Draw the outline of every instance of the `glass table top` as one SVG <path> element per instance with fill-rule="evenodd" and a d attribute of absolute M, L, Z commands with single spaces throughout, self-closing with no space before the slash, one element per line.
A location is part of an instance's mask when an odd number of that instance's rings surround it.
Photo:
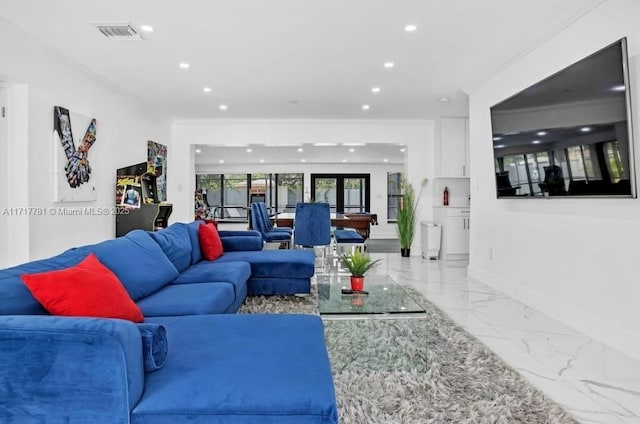
<path fill-rule="evenodd" d="M 400 317 L 404 315 L 418 315 L 425 314 L 424 308 L 414 301 L 402 287 L 389 277 L 381 274 L 369 273 L 365 276 L 364 290 L 370 294 L 342 294 L 342 288 L 350 289 L 350 276 L 346 274 L 340 274 L 336 272 L 325 274 L 317 274 L 317 280 L 319 311 L 321 316 L 340 315 L 344 316 L 371 315 L 384 315 Z"/>

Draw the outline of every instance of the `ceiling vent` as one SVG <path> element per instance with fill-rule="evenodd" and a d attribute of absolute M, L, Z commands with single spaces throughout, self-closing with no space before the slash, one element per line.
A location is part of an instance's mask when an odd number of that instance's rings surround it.
<path fill-rule="evenodd" d="M 138 32 L 128 23 L 122 23 L 118 24 L 94 24 L 97 28 L 104 36 L 113 41 L 131 41 L 142 40 L 142 38 Z"/>

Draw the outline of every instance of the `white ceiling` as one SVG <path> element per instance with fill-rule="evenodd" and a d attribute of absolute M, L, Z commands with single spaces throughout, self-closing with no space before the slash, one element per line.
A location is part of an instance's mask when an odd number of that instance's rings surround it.
<path fill-rule="evenodd" d="M 445 115 L 466 115 L 468 107 L 464 92 L 580 16 L 602 0 L 240 0 L 81 0 L 0 0 L 0 16 L 58 50 L 81 66 L 174 119 L 246 118 L 373 119 L 427 119 Z M 107 39 L 90 23 L 114 23 L 127 22 L 137 29 L 145 23 L 156 29 L 142 41 L 116 42 Z M 418 25 L 417 31 L 410 33 L 403 31 L 406 24 Z M 188 71 L 177 68 L 180 61 L 190 62 Z M 384 61 L 395 61 L 395 69 L 384 69 Z M 228 111 L 219 111 L 220 103 L 228 104 Z M 373 85 L 381 88 L 379 95 L 371 92 Z M 201 90 L 206 85 L 213 89 L 208 95 Z M 446 103 L 438 101 L 443 95 L 451 99 Z M 370 104 L 371 110 L 363 111 L 362 104 Z"/>
<path fill-rule="evenodd" d="M 369 144 L 363 143 L 359 145 L 337 143 L 333 146 L 317 146 L 308 143 L 295 146 L 267 146 L 263 145 L 229 146 L 196 145 L 195 161 L 197 165 L 219 165 L 221 159 L 225 165 L 250 165 L 263 163 L 267 165 L 282 164 L 334 164 L 338 163 L 355 164 L 403 164 L 406 152 L 404 145 L 390 144 Z M 297 150 L 302 148 L 302 152 Z"/>

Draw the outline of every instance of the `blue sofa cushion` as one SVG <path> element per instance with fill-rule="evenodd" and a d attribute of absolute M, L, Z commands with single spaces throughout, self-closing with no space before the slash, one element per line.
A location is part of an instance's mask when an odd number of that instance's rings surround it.
<path fill-rule="evenodd" d="M 18 315 L 49 314 L 33 296 L 19 277 L 21 274 L 30 274 L 62 269 L 77 265 L 81 261 L 87 256 L 87 252 L 81 252 L 74 249 L 64 252 L 51 258 L 30 262 L 0 271 L 0 315 Z"/>
<path fill-rule="evenodd" d="M 142 347 L 144 366 L 145 372 L 151 372 L 160 369 L 166 362 L 168 351 L 168 345 L 165 327 L 159 324 L 147 323 L 137 324 L 142 340 Z"/>
<path fill-rule="evenodd" d="M 223 314 L 235 302 L 235 291 L 233 285 L 224 282 L 216 283 L 209 283 L 169 285 L 147 297 L 136 302 L 145 316 L 145 323 L 148 317 L 189 315 L 214 314 Z"/>
<path fill-rule="evenodd" d="M 140 333 L 134 324 L 125 320 L 70 317 L 36 316 L 0 316 L 0 379 L 0 423 L 128 423 L 130 411 L 143 394 L 144 376 Z"/>
<path fill-rule="evenodd" d="M 223 246 L 224 252 L 241 251 L 258 251 L 263 249 L 263 242 L 261 234 L 259 232 L 251 230 L 221 230 L 219 233 Z"/>
<path fill-rule="evenodd" d="M 172 281 L 178 276 L 178 271 L 159 246 L 148 233 L 142 230 L 133 230 L 125 236 L 92 245 L 76 248 L 82 252 L 94 252 L 102 263 L 114 272 L 123 284 L 134 301 L 138 300 L 158 290 Z"/>
<path fill-rule="evenodd" d="M 250 263 L 251 267 L 251 278 L 257 278 L 261 277 L 270 278 L 309 278 L 313 276 L 315 271 L 314 263 L 315 259 L 314 252 L 307 250 L 286 250 L 275 249 L 269 250 L 242 252 L 229 252 L 216 260 L 216 262 L 225 263 L 229 261 L 245 261 Z"/>
<path fill-rule="evenodd" d="M 151 318 L 150 322 L 162 323 L 167 329 L 168 341 L 171 346 L 181 346 L 179 351 L 172 349 L 165 367 L 146 376 L 144 394 L 132 413 L 132 424 L 170 424 L 187 421 L 192 424 L 235 423 L 334 424 L 338 422 L 338 417 L 330 365 L 324 342 L 323 326 L 320 317 L 309 315 L 269 314 L 241 314 L 186 317 Z"/>
<path fill-rule="evenodd" d="M 179 275 L 171 284 L 187 284 L 207 282 L 227 282 L 232 284 L 237 295 L 239 287 L 244 286 L 251 275 L 251 267 L 248 262 L 240 261 L 227 261 L 223 263 L 218 261 L 207 261 L 206 260 L 193 265 Z"/>
<path fill-rule="evenodd" d="M 202 254 L 199 241 L 198 230 L 199 226 L 205 222 L 201 220 L 197 220 L 187 224 L 187 229 L 191 246 L 191 264 L 196 264 L 202 260 Z"/>
<path fill-rule="evenodd" d="M 179 272 L 183 271 L 190 266 L 192 258 L 192 243 L 187 225 L 183 223 L 174 223 L 165 229 L 158 231 L 149 233 L 154 240 L 159 244 L 163 251 Z"/>

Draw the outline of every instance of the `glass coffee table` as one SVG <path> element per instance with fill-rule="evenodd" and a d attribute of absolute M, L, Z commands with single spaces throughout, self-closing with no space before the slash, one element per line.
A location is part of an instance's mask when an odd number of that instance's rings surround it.
<path fill-rule="evenodd" d="M 333 369 L 337 372 L 348 371 L 359 373 L 365 370 L 378 370 L 395 371 L 402 370 L 424 372 L 428 370 L 428 316 L 423 306 L 417 303 L 403 288 L 387 275 L 372 273 L 366 273 L 364 288 L 369 294 L 342 294 L 342 288 L 350 288 L 350 275 L 336 272 L 335 267 L 332 272 L 316 275 L 319 312 L 325 327 L 325 338 Z"/>
<path fill-rule="evenodd" d="M 356 319 L 379 318 L 409 318 L 413 317 L 424 318 L 426 313 L 424 308 L 420 305 L 399 285 L 387 275 L 368 273 L 365 277 L 365 284 L 364 289 L 368 294 L 357 293 L 353 294 L 343 294 L 342 289 L 350 289 L 350 275 L 342 274 L 335 271 L 330 273 L 317 275 L 318 305 L 320 315 L 324 318 L 349 318 Z"/>

